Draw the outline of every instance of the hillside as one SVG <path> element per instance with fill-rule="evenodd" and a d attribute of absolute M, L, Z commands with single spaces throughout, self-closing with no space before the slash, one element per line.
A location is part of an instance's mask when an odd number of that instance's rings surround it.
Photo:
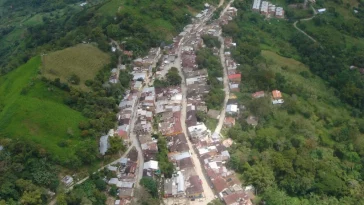
<path fill-rule="evenodd" d="M 361 37 L 342 33 L 338 28 L 333 28 L 333 22 L 317 26 L 311 26 L 317 19 L 326 18 L 329 13 L 316 17 L 311 21 L 298 24 L 305 25 L 308 32 L 318 39 L 318 43 L 313 42 L 294 28 L 292 18 L 285 21 L 274 19 L 266 19 L 261 15 L 251 11 L 251 2 L 236 2 L 235 6 L 240 9 L 237 20 L 223 27 L 225 35 L 232 36 L 237 45 L 232 51 L 232 56 L 241 65 L 239 68 L 243 75 L 241 92 L 236 93 L 240 103 L 247 108 L 241 112 L 237 125 L 227 131 L 227 135 L 237 143 L 230 149 L 231 155 L 230 166 L 240 173 L 246 185 L 253 184 L 258 194 L 256 201 L 273 205 L 294 204 L 363 204 L 363 172 L 361 160 L 364 155 L 362 139 L 364 135 L 361 104 L 362 78 L 355 69 L 351 72 L 348 68 L 353 58 L 363 51 Z M 276 89 L 282 92 L 284 103 L 280 105 L 272 105 L 272 92 Z M 265 97 L 252 100 L 252 92 L 265 91 Z M 254 116 L 258 123 L 255 128 L 246 122 L 249 116 Z M 339 41 L 340 35 L 345 35 L 347 41 Z M 325 5 L 330 5 L 339 8 L 336 4 L 324 1 Z M 351 85 L 350 89 L 341 86 Z M 337 32 L 342 34 L 330 35 Z"/>
<path fill-rule="evenodd" d="M 0 121 L 0 136 L 35 142 L 40 145 L 52 155 L 56 161 L 66 162 L 75 155 L 75 151 L 81 144 L 80 131 L 77 124 L 86 119 L 82 114 L 66 106 L 63 101 L 66 96 L 65 92 L 46 84 L 38 79 L 37 73 L 41 65 L 40 57 L 35 57 L 25 64 L 7 75 L 0 78 L 0 100 L 1 104 Z M 61 146 L 63 144 L 70 146 Z"/>
<path fill-rule="evenodd" d="M 109 38 L 113 38 L 118 41 L 124 42 L 126 50 L 133 50 L 136 55 L 141 55 L 146 52 L 148 48 L 158 46 L 165 42 L 170 42 L 173 36 L 182 30 L 183 27 L 190 22 L 190 18 L 197 11 L 203 8 L 203 3 L 207 2 L 217 4 L 219 0 L 197 1 L 153 1 L 147 0 L 141 1 L 123 0 L 96 0 L 88 1 L 87 5 L 81 7 L 78 1 L 70 0 L 66 0 L 31 2 L 21 0 L 14 5 L 16 9 L 7 11 L 3 13 L 4 18 L 0 19 L 0 44 L 3 45 L 0 49 L 0 73 L 6 73 L 26 62 L 29 58 L 42 52 L 47 52 L 62 49 L 79 44 L 85 41 L 97 43 L 98 47 L 105 52 L 110 51 L 109 42 Z M 0 7 L 0 10 L 5 10 L 10 6 L 12 1 L 6 0 L 1 1 L 6 3 Z"/>
<path fill-rule="evenodd" d="M 66 83 L 71 83 L 73 87 L 80 88 L 83 90 L 88 90 L 85 84 L 86 80 L 92 80 L 101 69 L 106 65 L 110 64 L 110 56 L 105 53 L 101 51 L 97 48 L 89 44 L 79 44 L 79 45 L 50 53 L 43 56 L 42 59 L 42 75 L 49 79 L 53 80 L 60 77 L 61 82 Z M 72 77 L 79 78 L 78 82 L 70 82 Z"/>

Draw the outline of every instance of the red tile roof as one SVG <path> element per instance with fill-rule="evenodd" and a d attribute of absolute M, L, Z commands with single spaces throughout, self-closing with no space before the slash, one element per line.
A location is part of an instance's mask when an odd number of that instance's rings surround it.
<path fill-rule="evenodd" d="M 241 74 L 232 74 L 234 75 L 229 75 L 228 78 L 231 79 L 240 79 L 241 78 Z"/>
<path fill-rule="evenodd" d="M 282 98 L 282 95 L 280 91 L 278 90 L 273 90 L 272 93 L 274 99 L 278 99 Z"/>
<path fill-rule="evenodd" d="M 235 125 L 235 118 L 231 117 L 226 117 L 224 121 L 225 124 L 231 124 Z"/>
<path fill-rule="evenodd" d="M 252 94 L 253 99 L 254 98 L 257 98 L 264 97 L 265 94 L 264 91 L 259 91 Z"/>

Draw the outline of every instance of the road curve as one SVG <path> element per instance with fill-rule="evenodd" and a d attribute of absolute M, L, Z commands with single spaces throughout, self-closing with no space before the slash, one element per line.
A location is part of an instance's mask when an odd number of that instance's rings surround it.
<path fill-rule="evenodd" d="M 314 42 L 318 42 L 315 39 L 299 28 L 297 27 L 297 23 L 300 21 L 309 21 L 313 19 L 317 14 L 317 12 L 312 6 L 311 4 L 312 11 L 313 9 L 314 15 L 311 17 L 302 19 L 295 21 L 293 25 L 296 30 L 297 30 L 306 36 L 311 40 Z"/>

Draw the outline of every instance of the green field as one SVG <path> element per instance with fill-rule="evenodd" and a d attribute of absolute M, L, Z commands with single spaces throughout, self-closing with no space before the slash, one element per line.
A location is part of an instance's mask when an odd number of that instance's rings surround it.
<path fill-rule="evenodd" d="M 74 74 L 80 77 L 80 84 L 75 86 L 87 91 L 87 88 L 84 83 L 87 80 L 92 80 L 101 69 L 110 62 L 110 58 L 108 55 L 97 48 L 89 44 L 79 44 L 79 45 L 45 55 L 42 60 L 43 61 L 42 74 L 47 78 L 51 79 L 60 78 L 62 82 L 67 82 L 69 77 Z"/>
<path fill-rule="evenodd" d="M 74 155 L 74 148 L 80 145 L 81 141 L 80 137 L 80 131 L 78 128 L 78 123 L 86 119 L 80 113 L 71 109 L 63 104 L 64 92 L 55 88 L 51 88 L 36 78 L 41 64 L 41 57 L 35 57 L 25 64 L 8 74 L 0 78 L 0 136 L 9 138 L 33 141 L 40 145 L 54 156 L 63 161 Z M 69 146 L 61 148 L 58 144 L 67 140 Z"/>

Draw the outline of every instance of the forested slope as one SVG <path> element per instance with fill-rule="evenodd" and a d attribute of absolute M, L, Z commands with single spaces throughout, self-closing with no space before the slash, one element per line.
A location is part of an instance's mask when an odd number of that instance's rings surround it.
<path fill-rule="evenodd" d="M 266 20 L 259 14 L 251 12 L 251 2 L 236 2 L 235 5 L 240 11 L 235 21 L 224 27 L 224 34 L 233 37 L 238 46 L 232 52 L 234 59 L 241 64 L 239 68 L 243 75 L 241 92 L 237 93 L 239 100 L 246 108 L 239 117 L 237 125 L 228 131 L 227 135 L 237 143 L 230 149 L 232 157 L 229 165 L 241 174 L 246 185 L 253 184 L 257 190 L 258 196 L 256 201 L 274 205 L 289 204 L 363 204 L 364 171 L 362 164 L 364 153 L 363 141 L 364 135 L 361 102 L 362 78 L 357 70 L 350 70 L 349 66 L 354 58 L 363 51 L 361 38 L 355 36 L 357 51 L 342 48 L 340 54 L 336 52 L 341 42 L 321 43 L 315 44 L 294 29 L 291 22 L 274 19 Z M 271 98 L 271 90 L 279 89 L 283 93 L 284 105 L 272 105 Z M 250 115 L 258 118 L 258 126 L 254 127 L 247 124 L 246 120 Z M 340 81 L 342 85 L 350 84 L 353 92 L 345 92 L 344 88 L 334 83 L 339 81 L 344 75 L 346 80 Z M 251 94 L 260 90 L 265 91 L 266 97 L 252 100 Z M 331 38 L 329 34 L 326 38 Z"/>

